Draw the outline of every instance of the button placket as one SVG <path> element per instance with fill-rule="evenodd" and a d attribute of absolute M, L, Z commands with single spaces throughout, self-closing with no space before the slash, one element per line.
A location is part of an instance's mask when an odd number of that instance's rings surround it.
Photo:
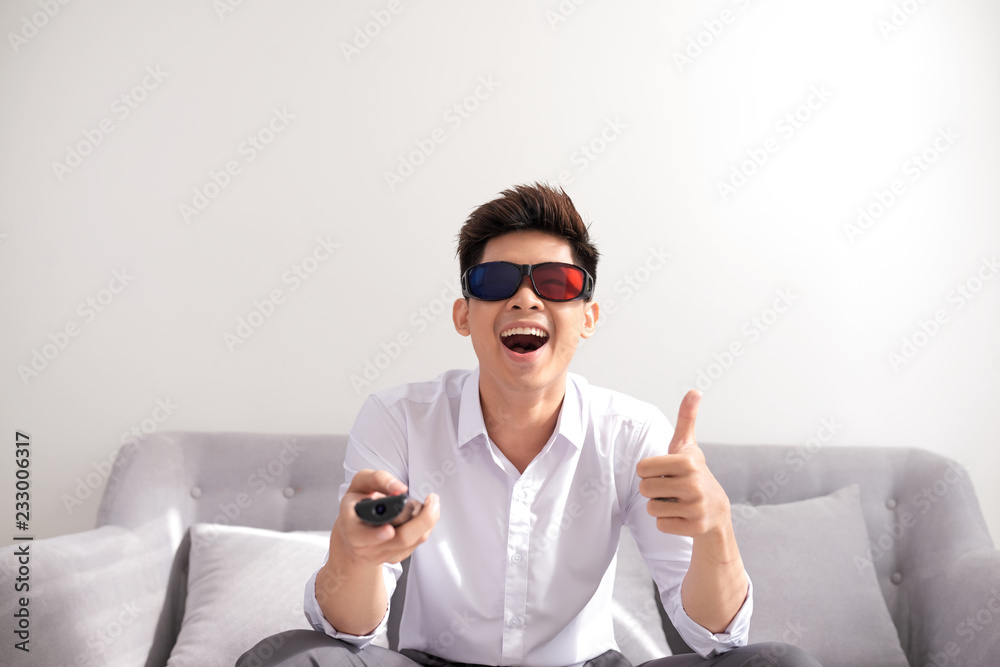
<path fill-rule="evenodd" d="M 529 545 L 529 534 L 531 518 L 530 507 L 531 496 L 528 490 L 530 483 L 529 478 L 523 475 L 514 482 L 509 508 L 509 521 L 507 535 L 507 551 L 509 555 L 505 569 L 504 616 L 507 620 L 502 637 L 502 657 L 505 662 L 518 664 L 523 656 L 523 624 L 521 620 L 526 612 L 527 590 L 527 577 L 523 569 Z"/>

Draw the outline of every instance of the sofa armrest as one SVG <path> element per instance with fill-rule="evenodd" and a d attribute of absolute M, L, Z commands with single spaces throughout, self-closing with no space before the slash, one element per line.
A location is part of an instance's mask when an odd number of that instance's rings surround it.
<path fill-rule="evenodd" d="M 912 616 L 914 626 L 912 636 L 920 639 L 920 646 L 915 647 L 918 664 L 945 664 L 959 666 L 1000 665 L 1000 550 L 984 548 L 967 552 L 938 568 L 924 568 L 917 579 L 904 588 L 914 612 Z"/>
<path fill-rule="evenodd" d="M 7 639 L 0 647 L 0 664 L 30 664 L 87 666 L 91 665 L 130 666 L 145 664 L 162 606 L 173 554 L 161 547 L 154 547 L 131 531 L 118 526 L 104 526 L 94 530 L 41 540 L 27 541 L 0 549 L 0 584 L 6 592 L 0 598 L 0 615 Z M 21 654 L 14 644 L 26 638 L 31 653 Z M 25 625 L 27 631 L 14 641 L 12 632 Z"/>

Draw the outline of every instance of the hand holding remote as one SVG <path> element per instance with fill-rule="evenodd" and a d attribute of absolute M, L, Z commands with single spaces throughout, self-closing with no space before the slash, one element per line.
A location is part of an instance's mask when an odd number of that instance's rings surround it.
<path fill-rule="evenodd" d="M 388 523 L 376 526 L 364 524 L 356 509 L 357 505 L 367 499 L 383 500 L 384 515 L 389 513 L 384 498 L 405 493 L 408 487 L 386 471 L 362 470 L 355 474 L 340 504 L 340 509 L 330 535 L 330 546 L 328 560 L 317 573 L 315 583 L 316 598 L 326 618 L 339 630 L 353 634 L 363 635 L 371 631 L 383 617 L 388 603 L 384 577 L 384 563 L 398 563 L 407 557 L 422 543 L 428 539 L 439 515 L 439 500 L 435 494 L 428 495 L 422 510 L 405 523 L 395 527 Z"/>
<path fill-rule="evenodd" d="M 413 499 L 400 501 L 399 496 L 405 495 L 408 487 L 387 472 L 366 469 L 356 473 L 341 503 L 340 511 L 331 534 L 331 560 L 336 556 L 355 562 L 366 562 L 371 564 L 398 563 L 410 555 L 417 546 L 427 540 L 439 516 L 439 497 L 435 494 L 429 494 L 422 505 Z M 394 520 L 379 522 L 379 505 L 384 509 L 380 516 L 396 515 Z M 363 514 L 370 522 L 362 521 Z"/>
<path fill-rule="evenodd" d="M 409 497 L 405 492 L 399 495 L 365 499 L 358 502 L 355 506 L 355 510 L 360 519 L 365 523 L 374 526 L 389 524 L 397 527 L 408 521 L 419 513 L 424 505 L 418 501 Z"/>

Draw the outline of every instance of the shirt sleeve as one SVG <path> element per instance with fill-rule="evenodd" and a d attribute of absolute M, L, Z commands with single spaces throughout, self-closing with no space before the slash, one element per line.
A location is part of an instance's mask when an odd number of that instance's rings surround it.
<path fill-rule="evenodd" d="M 343 499 L 357 470 L 365 468 L 387 471 L 402 482 L 408 484 L 406 457 L 407 445 L 405 435 L 397 422 L 377 397 L 369 396 L 359 412 L 348 438 L 345 460 L 345 480 L 339 491 L 339 500 Z M 370 634 L 361 636 L 340 632 L 330 624 L 323 613 L 318 601 L 315 588 L 318 572 L 329 561 L 329 549 L 322 564 L 309 578 L 304 589 L 303 612 L 312 628 L 363 649 L 387 630 L 391 600 L 398 580 L 402 573 L 402 564 L 383 564 L 383 577 L 388 602 L 385 613 L 379 624 Z"/>
<path fill-rule="evenodd" d="M 321 609 L 315 591 L 315 582 L 320 568 L 318 568 L 307 581 L 304 592 L 303 611 L 310 625 L 314 630 L 323 632 L 332 637 L 354 645 L 363 650 L 387 630 L 389 614 L 389 603 L 384 615 L 379 624 L 370 634 L 360 636 L 342 632 L 335 629 L 326 618 Z M 402 570 L 401 565 L 384 564 L 383 569 L 383 578 L 387 593 L 387 599 L 391 600 L 399 576 Z M 328 551 L 323 566 L 328 561 L 329 553 Z"/>
<path fill-rule="evenodd" d="M 627 491 L 624 506 L 624 522 L 628 527 L 655 581 L 665 610 L 675 628 L 688 646 L 704 658 L 747 645 L 752 611 L 752 583 L 747 575 L 748 588 L 743 604 L 724 632 L 713 633 L 690 618 L 684 609 L 681 594 L 682 582 L 690 566 L 693 542 L 691 537 L 666 534 L 657 529 L 655 518 L 649 515 L 646 507 L 648 499 L 640 495 L 638 487 L 639 479 L 634 469 L 642 458 L 666 454 L 673 434 L 673 428 L 661 411 L 652 407 L 652 416 L 638 432 L 635 443 L 630 447 L 629 464 L 622 468 L 627 477 L 620 482 Z"/>
<path fill-rule="evenodd" d="M 752 600 L 752 582 L 747 574 L 748 589 L 746 597 L 742 606 L 725 630 L 720 633 L 713 633 L 690 618 L 683 608 L 680 585 L 668 601 L 661 598 L 675 628 L 689 646 L 704 658 L 731 650 L 747 644 L 753 605 Z"/>

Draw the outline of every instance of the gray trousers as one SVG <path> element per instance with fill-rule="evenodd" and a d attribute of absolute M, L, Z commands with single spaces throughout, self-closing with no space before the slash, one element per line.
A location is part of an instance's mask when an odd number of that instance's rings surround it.
<path fill-rule="evenodd" d="M 403 649 L 399 652 L 371 645 L 363 650 L 317 631 L 309 630 L 292 630 L 273 635 L 260 641 L 237 660 L 236 667 L 484 667 L 453 662 L 411 649 Z M 661 658 L 646 662 L 637 667 L 821 667 L 820 663 L 796 646 L 777 642 L 767 642 L 749 645 L 706 659 L 694 653 Z M 587 662 L 584 667 L 632 667 L 631 663 L 618 651 L 609 651 Z"/>

